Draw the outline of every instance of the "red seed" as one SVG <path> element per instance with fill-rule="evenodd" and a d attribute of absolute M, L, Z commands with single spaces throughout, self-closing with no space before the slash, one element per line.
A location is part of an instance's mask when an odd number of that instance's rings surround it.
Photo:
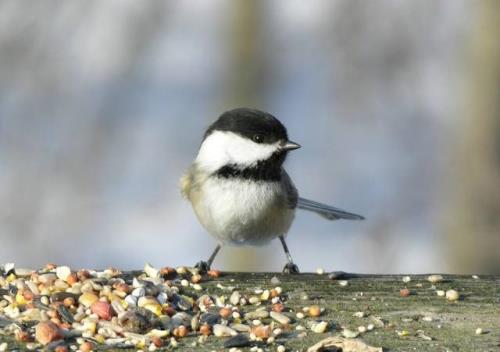
<path fill-rule="evenodd" d="M 93 344 L 87 341 L 85 342 L 83 342 L 79 347 L 80 351 L 85 352 L 89 352 L 93 350 Z"/>
<path fill-rule="evenodd" d="M 155 346 L 156 347 L 161 347 L 163 346 L 163 342 L 161 338 L 157 336 L 153 336 L 152 338 L 151 336 L 151 340 L 152 342 Z"/>
<path fill-rule="evenodd" d="M 66 282 L 71 286 L 72 286 L 79 281 L 76 273 L 72 273 L 67 277 Z"/>
<path fill-rule="evenodd" d="M 48 263 L 45 265 L 45 269 L 50 270 L 52 270 L 56 268 L 57 266 L 56 264 L 52 263 Z"/>
<path fill-rule="evenodd" d="M 118 291 L 122 292 L 127 293 L 130 291 L 130 286 L 125 283 L 118 283 L 114 285 L 114 288 Z"/>
<path fill-rule="evenodd" d="M 91 307 L 91 311 L 95 314 L 101 319 L 106 320 L 111 320 L 112 314 L 113 316 L 113 311 L 111 306 L 109 303 L 101 301 L 96 301 L 98 302 L 93 303 Z"/>
<path fill-rule="evenodd" d="M 23 292 L 23 296 L 26 301 L 32 301 L 34 296 L 32 292 L 30 290 L 26 290 Z"/>
<path fill-rule="evenodd" d="M 27 342 L 31 340 L 31 336 L 30 335 L 27 331 L 19 330 L 15 332 L 15 339 L 20 342 Z"/>
<path fill-rule="evenodd" d="M 176 338 L 177 337 L 181 338 L 186 336 L 187 334 L 187 328 L 185 326 L 181 325 L 179 327 L 174 329 L 173 334 Z"/>
<path fill-rule="evenodd" d="M 226 319 L 232 314 L 232 310 L 228 308 L 222 308 L 219 310 L 219 314 L 222 318 Z"/>
<path fill-rule="evenodd" d="M 213 278 L 218 278 L 220 275 L 220 271 L 218 270 L 210 270 L 207 272 L 208 276 L 209 276 Z"/>
<path fill-rule="evenodd" d="M 284 309 L 284 305 L 280 303 L 277 303 L 272 306 L 272 310 L 276 312 L 282 312 Z"/>
<path fill-rule="evenodd" d="M 260 325 L 253 327 L 251 330 L 253 334 L 255 334 L 256 337 L 264 338 L 268 338 L 270 335 L 271 330 L 270 326 Z"/>
<path fill-rule="evenodd" d="M 43 321 L 36 325 L 35 333 L 35 337 L 37 341 L 44 345 L 46 345 L 53 341 L 58 340 L 62 338 L 59 328 L 57 325 L 50 321 Z"/>
<path fill-rule="evenodd" d="M 210 325 L 209 325 L 205 323 L 206 324 L 203 324 L 200 328 L 200 333 L 205 336 L 209 336 L 211 333 L 211 329 Z"/>
<path fill-rule="evenodd" d="M 197 283 L 201 282 L 201 278 L 202 279 L 201 275 L 197 274 L 196 274 L 192 276 L 191 280 L 193 283 Z"/>
<path fill-rule="evenodd" d="M 173 307 L 166 307 L 162 309 L 165 314 L 171 317 L 172 316 L 177 313 Z"/>
<path fill-rule="evenodd" d="M 165 278 L 172 278 L 176 276 L 177 274 L 176 270 L 174 268 L 170 267 L 164 267 L 160 269 L 160 276 L 164 277 Z"/>
<path fill-rule="evenodd" d="M 66 297 L 63 301 L 63 305 L 68 308 L 75 304 L 75 299 L 72 297 Z"/>
<path fill-rule="evenodd" d="M 411 295 L 411 291 L 407 288 L 405 288 L 400 290 L 400 296 L 403 297 L 407 297 Z"/>
<path fill-rule="evenodd" d="M 90 275 L 89 271 L 82 269 L 77 272 L 77 277 L 80 281 L 84 281 L 89 278 L 90 278 L 91 275 Z"/>

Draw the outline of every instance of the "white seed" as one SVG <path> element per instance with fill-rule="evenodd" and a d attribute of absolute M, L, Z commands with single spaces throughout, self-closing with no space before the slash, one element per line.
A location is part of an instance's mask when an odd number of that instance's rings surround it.
<path fill-rule="evenodd" d="M 300 312 L 298 312 L 297 314 L 296 312 L 296 317 L 299 319 L 303 319 L 305 317 L 304 313 Z"/>
<path fill-rule="evenodd" d="M 251 331 L 251 327 L 248 325 L 243 324 L 239 324 L 235 323 L 237 324 L 232 324 L 230 327 L 235 330 L 239 332 L 242 332 L 247 333 Z"/>
<path fill-rule="evenodd" d="M 358 332 L 363 333 L 367 331 L 367 328 L 364 326 L 360 326 L 356 329 L 358 329 Z"/>
<path fill-rule="evenodd" d="M 482 328 L 478 328 L 475 330 L 475 334 L 477 335 L 481 335 L 483 332 Z"/>
<path fill-rule="evenodd" d="M 188 287 L 189 285 L 189 281 L 185 279 L 182 279 L 181 281 L 181 285 L 184 287 Z"/>
<path fill-rule="evenodd" d="M 282 292 L 282 288 L 280 286 L 276 286 L 278 287 L 275 287 L 275 290 L 278 295 L 280 295 Z"/>
<path fill-rule="evenodd" d="M 251 304 L 255 304 L 260 302 L 259 298 L 257 296 L 253 296 L 249 298 L 249 303 Z"/>
<path fill-rule="evenodd" d="M 197 291 L 201 291 L 203 289 L 201 285 L 199 284 L 194 284 L 193 287 L 193 289 Z"/>
<path fill-rule="evenodd" d="M 360 311 L 358 312 L 356 312 L 352 315 L 355 317 L 361 318 L 365 317 L 365 313 Z"/>
<path fill-rule="evenodd" d="M 359 333 L 348 329 L 344 329 L 341 334 L 346 338 L 356 338 L 359 334 Z"/>
<path fill-rule="evenodd" d="M 424 321 L 428 322 L 432 322 L 433 320 L 434 319 L 430 316 L 425 316 L 421 319 Z"/>
<path fill-rule="evenodd" d="M 131 295 L 137 297 L 137 298 L 145 296 L 145 292 L 146 294 L 144 287 L 136 287 L 131 293 Z"/>
<path fill-rule="evenodd" d="M 278 328 L 277 328 L 273 330 L 273 334 L 276 336 L 280 335 L 282 333 L 282 329 Z"/>
<path fill-rule="evenodd" d="M 281 345 L 278 345 L 277 348 L 277 352 L 285 352 L 286 350 L 285 346 Z"/>
<path fill-rule="evenodd" d="M 71 269 L 67 266 L 58 266 L 56 269 L 56 273 L 57 277 L 61 280 L 66 281 L 68 277 L 71 273 Z"/>
<path fill-rule="evenodd" d="M 174 337 L 171 337 L 170 342 L 170 346 L 174 348 L 178 346 L 178 343 Z"/>
<path fill-rule="evenodd" d="M 133 279 L 132 286 L 135 288 L 142 287 L 145 285 L 139 281 L 135 276 Z"/>
<path fill-rule="evenodd" d="M 229 300 L 232 305 L 238 305 L 238 304 L 240 301 L 241 296 L 239 292 L 240 291 L 234 291 L 231 295 Z"/>
<path fill-rule="evenodd" d="M 15 268 L 15 264 L 13 263 L 7 263 L 5 264 L 4 264 L 3 268 L 6 273 L 10 272 L 11 271 Z"/>
<path fill-rule="evenodd" d="M 368 323 L 367 328 L 368 331 L 372 331 L 374 328 L 374 324 L 369 324 Z"/>
<path fill-rule="evenodd" d="M 268 290 L 264 290 L 261 295 L 260 298 L 263 301 L 267 301 L 269 299 L 270 295 L 270 291 Z"/>
<path fill-rule="evenodd" d="M 179 267 L 177 267 L 176 270 L 177 274 L 182 275 L 186 274 L 187 272 L 187 268 L 183 266 Z"/>
<path fill-rule="evenodd" d="M 448 299 L 450 301 L 455 301 L 459 299 L 460 297 L 459 293 L 455 290 L 451 289 L 453 290 L 447 290 L 446 293 L 446 299 Z"/>
<path fill-rule="evenodd" d="M 479 279 L 479 276 L 477 275 L 472 275 L 472 278 L 475 279 Z"/>
<path fill-rule="evenodd" d="M 138 298 L 136 296 L 132 295 L 128 295 L 127 297 L 126 295 L 125 301 L 128 305 L 133 307 L 137 306 L 137 304 Z"/>
<path fill-rule="evenodd" d="M 320 267 L 316 269 L 316 273 L 319 275 L 323 275 L 325 272 L 323 268 Z"/>
<path fill-rule="evenodd" d="M 346 280 L 339 280 L 338 283 L 339 285 L 344 287 L 348 285 L 348 281 Z"/>
<path fill-rule="evenodd" d="M 226 336 L 233 336 L 237 335 L 237 332 L 233 329 L 227 326 L 219 324 L 215 324 L 213 327 L 213 331 L 214 335 L 219 337 Z"/>
<path fill-rule="evenodd" d="M 146 263 L 144 269 L 144 271 L 148 277 L 153 278 L 157 278 L 159 275 L 159 270 L 155 268 L 151 265 L 148 263 Z"/>
<path fill-rule="evenodd" d="M 311 330 L 316 333 L 321 333 L 325 332 L 326 329 L 328 325 L 329 324 L 325 321 L 321 321 L 321 322 L 313 324 L 311 327 Z"/>
<path fill-rule="evenodd" d="M 436 294 L 441 297 L 445 296 L 445 291 L 443 290 L 439 290 L 435 292 L 437 293 Z"/>
<path fill-rule="evenodd" d="M 275 339 L 273 336 L 271 336 L 267 339 L 266 343 L 267 341 L 267 344 L 271 344 L 274 343 Z"/>
<path fill-rule="evenodd" d="M 427 280 L 432 283 L 438 283 L 444 281 L 444 279 L 442 275 L 435 274 L 433 275 L 428 276 Z"/>
<path fill-rule="evenodd" d="M 39 344 L 35 343 L 30 343 L 32 342 L 26 344 L 26 348 L 29 350 L 34 350 L 39 347 Z"/>
<path fill-rule="evenodd" d="M 167 293 L 163 292 L 161 292 L 157 295 L 157 299 L 160 304 L 164 304 L 168 301 L 168 297 Z"/>
<path fill-rule="evenodd" d="M 272 318 L 281 324 L 285 325 L 290 323 L 290 318 L 282 313 L 271 311 L 270 314 L 271 318 Z"/>
<path fill-rule="evenodd" d="M 245 318 L 249 320 L 262 319 L 264 319 L 268 317 L 269 316 L 269 312 L 265 310 L 254 310 L 256 311 L 252 311 L 245 314 Z"/>
<path fill-rule="evenodd" d="M 411 277 L 409 276 L 404 276 L 402 279 L 403 282 L 406 283 L 410 282 L 411 281 Z"/>
<path fill-rule="evenodd" d="M 301 325 L 297 325 L 296 328 L 296 330 L 305 330 L 305 327 Z"/>

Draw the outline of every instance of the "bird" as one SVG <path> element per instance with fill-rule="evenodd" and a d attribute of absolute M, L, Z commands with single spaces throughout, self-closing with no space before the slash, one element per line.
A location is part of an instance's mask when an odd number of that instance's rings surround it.
<path fill-rule="evenodd" d="M 205 131 L 196 158 L 181 178 L 180 185 L 182 196 L 189 201 L 199 221 L 206 231 L 216 239 L 218 243 L 208 260 L 196 263 L 195 267 L 201 272 L 209 271 L 216 256 L 223 246 L 264 245 L 277 238 L 281 242 L 287 261 L 282 273 L 299 273 L 299 269 L 293 260 L 285 240 L 294 218 L 297 209 L 313 212 L 329 220 L 343 219 L 352 220 L 364 220 L 363 216 L 315 201 L 300 197 L 297 189 L 283 166 L 289 152 L 299 149 L 299 144 L 289 140 L 286 128 L 276 117 L 266 112 L 250 108 L 235 108 L 221 114 Z"/>

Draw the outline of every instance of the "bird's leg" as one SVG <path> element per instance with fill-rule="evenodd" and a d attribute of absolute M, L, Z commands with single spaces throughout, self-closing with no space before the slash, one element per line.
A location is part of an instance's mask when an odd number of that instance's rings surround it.
<path fill-rule="evenodd" d="M 220 250 L 221 249 L 221 245 L 217 245 L 217 246 L 207 261 L 201 261 L 195 264 L 195 268 L 196 268 L 202 273 L 206 273 L 210 268 L 216 256 Z"/>
<path fill-rule="evenodd" d="M 297 265 L 293 263 L 293 260 L 289 251 L 287 245 L 283 236 L 281 235 L 279 238 L 282 244 L 285 253 L 287 258 L 287 263 L 283 269 L 283 273 L 288 274 L 290 274 L 299 273 L 299 269 Z"/>

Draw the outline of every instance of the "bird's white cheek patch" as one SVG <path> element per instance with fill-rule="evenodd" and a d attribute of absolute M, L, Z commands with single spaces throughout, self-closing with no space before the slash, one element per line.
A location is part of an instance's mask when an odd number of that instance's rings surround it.
<path fill-rule="evenodd" d="M 235 164 L 243 166 L 249 166 L 259 161 L 269 158 L 278 148 L 278 143 L 272 144 L 258 144 L 248 139 L 231 132 L 216 131 L 205 139 L 200 148 L 196 161 L 200 167 L 211 172 L 229 164 Z"/>

